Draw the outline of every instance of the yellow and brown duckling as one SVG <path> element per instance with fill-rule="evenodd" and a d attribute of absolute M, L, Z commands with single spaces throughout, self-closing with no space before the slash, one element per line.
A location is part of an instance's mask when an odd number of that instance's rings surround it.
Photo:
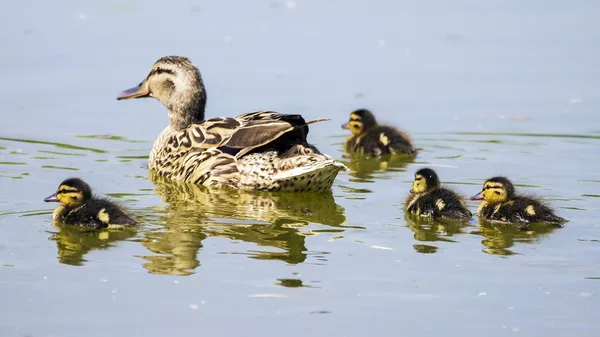
<path fill-rule="evenodd" d="M 473 215 L 467 208 L 465 199 L 446 187 L 442 187 L 436 172 L 428 168 L 424 168 L 419 170 L 415 173 L 415 177 L 411 191 L 405 202 L 404 208 L 406 213 L 421 216 L 426 216 L 434 218 L 444 218 L 454 220 L 469 221 Z"/>
<path fill-rule="evenodd" d="M 567 220 L 554 214 L 554 211 L 541 199 L 537 197 L 521 195 L 517 194 L 511 181 L 505 177 L 493 177 L 484 183 L 482 191 L 471 198 L 471 200 L 483 200 L 479 206 L 477 212 L 479 217 L 487 220 L 518 224 L 522 226 L 532 223 L 548 223 L 558 225 L 564 224 Z"/>
<path fill-rule="evenodd" d="M 158 137 L 150 154 L 148 164 L 150 169 L 167 178 L 216 188 L 227 187 L 248 190 L 264 190 L 297 192 L 329 190 L 337 174 L 346 167 L 307 142 L 308 125 L 329 119 L 306 120 L 300 115 L 279 113 L 272 111 L 259 111 L 247 113 L 233 118 L 216 118 L 205 120 L 205 110 L 207 95 L 200 72 L 188 58 L 179 56 L 165 56 L 156 61 L 148 75 L 138 86 L 124 91 L 118 96 L 117 100 L 151 97 L 158 99 L 168 110 L 169 124 Z"/>
<path fill-rule="evenodd" d="M 138 223 L 133 219 L 119 206 L 112 201 L 94 196 L 89 185 L 79 178 L 69 178 L 62 182 L 55 193 L 45 198 L 44 202 L 58 202 L 61 204 L 53 211 L 53 220 L 55 224 L 78 225 L 92 227 L 96 229 L 130 226 L 134 226 Z"/>
<path fill-rule="evenodd" d="M 355 152 L 362 153 L 376 157 L 392 154 L 416 154 L 416 151 L 409 136 L 405 133 L 393 127 L 378 124 L 376 119 L 372 112 L 366 109 L 359 109 L 351 113 L 348 122 L 342 125 L 342 128 L 351 131 L 352 135 L 346 139 L 344 147 L 347 152 Z"/>

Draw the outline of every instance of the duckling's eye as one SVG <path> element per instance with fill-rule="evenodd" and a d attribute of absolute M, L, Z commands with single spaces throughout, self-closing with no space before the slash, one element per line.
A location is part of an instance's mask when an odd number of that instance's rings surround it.
<path fill-rule="evenodd" d="M 77 200 L 79 198 L 76 196 L 71 196 L 71 197 L 73 200 Z"/>
<path fill-rule="evenodd" d="M 500 192 L 498 191 L 494 191 L 495 194 L 500 195 Z"/>

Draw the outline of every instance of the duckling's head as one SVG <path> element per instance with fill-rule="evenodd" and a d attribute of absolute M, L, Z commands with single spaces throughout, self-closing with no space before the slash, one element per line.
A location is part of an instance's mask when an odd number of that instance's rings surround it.
<path fill-rule="evenodd" d="M 427 168 L 419 169 L 415 174 L 415 178 L 413 183 L 413 187 L 410 191 L 410 193 L 425 193 L 440 187 L 440 182 L 436 172 L 431 169 Z"/>
<path fill-rule="evenodd" d="M 505 177 L 494 177 L 489 179 L 484 183 L 483 188 L 481 192 L 471 197 L 471 200 L 479 200 L 483 199 L 489 203 L 495 204 L 505 202 L 513 198 L 515 193 L 515 189 L 511 181 Z"/>
<path fill-rule="evenodd" d="M 69 178 L 62 182 L 55 193 L 49 196 L 44 199 L 45 202 L 59 202 L 67 208 L 76 208 L 92 198 L 92 191 L 89 185 L 79 178 Z"/>
<path fill-rule="evenodd" d="M 204 119 L 206 100 L 206 91 L 199 71 L 191 62 L 188 58 L 179 56 L 165 56 L 156 61 L 147 77 L 137 86 L 126 90 L 117 96 L 117 100 L 149 97 L 153 97 L 159 100 L 168 110 L 171 127 L 176 130 L 182 130 L 192 124 L 202 122 Z"/>
<path fill-rule="evenodd" d="M 366 109 L 359 109 L 351 113 L 348 122 L 342 125 L 342 129 L 349 129 L 353 135 L 357 136 L 363 134 L 371 128 L 377 125 L 377 122 L 373 113 Z"/>

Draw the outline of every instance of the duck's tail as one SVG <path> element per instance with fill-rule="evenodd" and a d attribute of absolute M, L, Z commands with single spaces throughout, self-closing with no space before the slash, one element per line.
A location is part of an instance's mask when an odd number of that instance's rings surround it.
<path fill-rule="evenodd" d="M 347 169 L 345 165 L 330 158 L 306 165 L 279 172 L 273 176 L 273 181 L 279 185 L 281 191 L 302 192 L 318 192 L 330 190 L 332 186 L 333 182 L 339 171 Z"/>

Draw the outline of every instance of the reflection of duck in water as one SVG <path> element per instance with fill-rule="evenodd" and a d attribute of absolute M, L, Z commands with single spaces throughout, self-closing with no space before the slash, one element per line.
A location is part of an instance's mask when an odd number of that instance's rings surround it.
<path fill-rule="evenodd" d="M 537 197 L 521 195 L 517 194 L 511 181 L 504 177 L 494 177 L 486 181 L 481 192 L 471 198 L 473 200 L 483 200 L 479 206 L 477 212 L 479 217 L 490 221 L 515 224 L 526 230 L 531 223 L 545 223 L 553 225 L 561 225 L 568 221 L 556 215 L 553 210 L 541 199 Z"/>
<path fill-rule="evenodd" d="M 335 203 L 333 195 L 330 191 L 319 193 L 304 193 L 264 192 L 254 191 L 248 192 L 236 190 L 222 190 L 208 189 L 192 184 L 168 180 L 150 171 L 149 175 L 151 180 L 156 186 L 156 193 L 172 206 L 179 207 L 193 207 L 198 210 L 202 210 L 202 214 L 207 217 L 218 217 L 272 222 L 278 219 L 285 218 L 302 223 L 308 224 L 309 222 L 336 227 L 345 222 L 344 209 Z"/>
<path fill-rule="evenodd" d="M 480 219 L 478 230 L 471 232 L 471 234 L 479 235 L 485 238 L 482 243 L 485 247 L 482 251 L 488 254 L 499 255 L 512 255 L 515 253 L 508 249 L 514 246 L 515 242 L 526 243 L 533 243 L 538 242 L 549 235 L 559 227 L 553 226 L 546 226 L 539 224 L 530 225 L 527 230 L 514 226 L 498 225 L 494 223 Z"/>
<path fill-rule="evenodd" d="M 143 245 L 158 255 L 143 257 L 150 262 L 144 266 L 153 273 L 190 274 L 199 265 L 198 252 L 202 246 L 201 241 L 212 236 L 254 243 L 260 246 L 277 248 L 281 251 L 259 250 L 247 254 L 254 258 L 282 260 L 288 263 L 303 263 L 307 257 L 305 241 L 306 235 L 316 235 L 308 229 L 300 231 L 311 223 L 334 227 L 333 231 L 342 231 L 345 218 L 342 208 L 335 204 L 332 193 L 283 193 L 247 192 L 236 190 L 223 190 L 207 189 L 197 185 L 168 180 L 150 171 L 150 178 L 156 186 L 156 192 L 166 202 L 165 215 L 159 220 L 164 221 L 164 227 L 147 233 Z"/>

